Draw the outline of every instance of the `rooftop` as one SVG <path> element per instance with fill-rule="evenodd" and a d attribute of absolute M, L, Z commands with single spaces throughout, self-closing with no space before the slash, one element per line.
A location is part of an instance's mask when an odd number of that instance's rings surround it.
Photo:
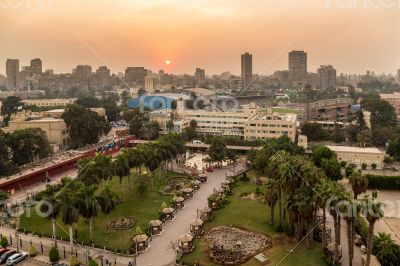
<path fill-rule="evenodd" d="M 362 153 L 366 153 L 373 154 L 382 155 L 385 153 L 375 147 L 369 147 L 365 148 L 348 146 L 333 146 L 327 145 L 327 147 L 333 151 L 338 152 L 343 152 Z"/>

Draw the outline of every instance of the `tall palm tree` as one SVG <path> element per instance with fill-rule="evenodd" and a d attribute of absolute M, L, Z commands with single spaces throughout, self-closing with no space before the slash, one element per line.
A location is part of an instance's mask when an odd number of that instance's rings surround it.
<path fill-rule="evenodd" d="M 102 192 L 103 181 L 106 180 L 108 185 L 109 179 L 114 175 L 114 171 L 113 167 L 112 158 L 111 156 L 105 156 L 101 154 L 96 156 L 95 161 L 95 167 L 97 171 L 98 176 L 99 176 L 101 181 L 100 184 L 100 189 Z"/>
<path fill-rule="evenodd" d="M 377 194 L 378 193 L 374 192 L 372 198 L 367 197 L 365 198 L 364 209 L 367 220 L 369 224 L 368 230 L 367 251 L 367 255 L 366 266 L 370 266 L 370 258 L 372 253 L 374 234 L 374 226 L 377 221 L 381 218 L 384 217 L 383 207 L 383 203 L 379 202 L 377 199 Z"/>
<path fill-rule="evenodd" d="M 58 190 L 56 186 L 52 185 L 48 185 L 43 193 L 43 197 L 44 196 L 42 200 L 48 204 L 41 204 L 41 211 L 45 213 L 49 212 L 47 218 L 51 219 L 52 225 L 52 235 L 54 243 L 54 247 L 58 248 L 57 247 L 56 224 L 56 220 L 58 216 L 60 213 L 61 204 L 60 198 L 56 197 L 56 193 Z"/>
<path fill-rule="evenodd" d="M 124 193 L 123 178 L 126 176 L 130 176 L 130 173 L 129 160 L 126 153 L 121 153 L 121 154 L 117 156 L 113 162 L 113 168 L 115 172 L 115 173 L 119 178 L 121 187 L 122 195 L 122 200 L 124 200 Z M 130 181 L 128 185 L 129 190 L 130 192 Z"/>
<path fill-rule="evenodd" d="M 322 234 L 321 238 L 323 246 L 323 248 L 325 248 L 327 244 L 326 237 L 325 239 L 326 233 L 326 206 L 327 202 L 331 196 L 330 193 L 330 185 L 331 181 L 330 181 L 325 178 L 324 178 L 319 185 L 316 186 L 317 193 L 321 196 L 317 197 L 317 202 L 318 206 L 322 209 L 323 214 L 322 219 Z"/>
<path fill-rule="evenodd" d="M 103 190 L 101 194 L 97 197 L 97 201 L 100 206 L 101 210 L 104 214 L 107 214 L 107 229 L 109 229 L 109 215 L 112 210 L 116 207 L 118 200 L 118 195 L 114 192 L 111 190 L 109 186 L 106 186 Z"/>
<path fill-rule="evenodd" d="M 144 163 L 151 173 L 152 177 L 152 186 L 154 189 L 153 179 L 153 175 L 155 170 L 159 167 L 161 160 L 160 156 L 157 152 L 157 145 L 152 143 L 145 146 L 144 153 L 146 160 Z"/>
<path fill-rule="evenodd" d="M 361 174 L 361 170 L 357 171 L 353 171 L 349 178 L 349 181 L 351 185 L 354 196 L 354 199 L 357 199 L 360 194 L 366 192 L 366 191 L 368 187 L 368 180 L 365 176 Z"/>
<path fill-rule="evenodd" d="M 69 227 L 70 246 L 70 250 L 71 256 L 74 252 L 73 251 L 73 225 L 78 222 L 79 217 L 79 213 L 77 208 L 76 207 L 76 196 L 73 190 L 69 189 L 63 192 L 63 194 L 61 194 L 62 204 L 61 206 L 62 218 L 63 223 Z"/>
<path fill-rule="evenodd" d="M 92 185 L 90 186 L 84 186 L 77 192 L 76 199 L 76 205 L 78 208 L 79 213 L 85 218 L 89 220 L 89 237 L 91 242 L 93 242 L 93 222 L 94 218 L 98 215 L 99 203 L 97 202 L 97 198 L 94 193 L 98 190 L 96 185 Z"/>
<path fill-rule="evenodd" d="M 265 199 L 270 208 L 270 224 L 273 225 L 274 223 L 274 214 L 275 206 L 278 200 L 278 197 L 279 185 L 277 181 L 272 179 L 269 179 L 266 185 Z"/>

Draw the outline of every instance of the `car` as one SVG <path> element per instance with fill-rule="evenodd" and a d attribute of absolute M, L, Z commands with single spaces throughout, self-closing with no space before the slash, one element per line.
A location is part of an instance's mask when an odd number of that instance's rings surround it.
<path fill-rule="evenodd" d="M 0 264 L 2 264 L 6 262 L 9 257 L 17 253 L 17 252 L 13 250 L 10 250 L 8 251 L 2 255 L 0 257 Z"/>
<path fill-rule="evenodd" d="M 202 144 L 204 143 L 200 140 L 193 140 L 192 143 L 195 144 Z"/>
<path fill-rule="evenodd" d="M 8 251 L 10 250 L 6 248 L 1 248 L 0 251 L 0 256 L 7 252 Z"/>
<path fill-rule="evenodd" d="M 7 260 L 6 265 L 10 266 L 13 265 L 14 265 L 20 262 L 25 259 L 28 255 L 27 253 L 23 252 L 19 253 L 16 253 L 10 256 Z"/>

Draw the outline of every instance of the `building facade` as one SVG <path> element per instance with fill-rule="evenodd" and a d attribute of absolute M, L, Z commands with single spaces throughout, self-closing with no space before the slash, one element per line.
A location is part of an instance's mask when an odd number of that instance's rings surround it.
<path fill-rule="evenodd" d="M 307 53 L 303 51 L 291 51 L 289 54 L 289 75 L 290 85 L 295 88 L 303 88 L 304 86 L 307 82 Z"/>
<path fill-rule="evenodd" d="M 205 70 L 200 68 L 196 68 L 195 77 L 196 86 L 199 87 L 204 87 L 202 86 L 206 85 L 206 81 Z"/>
<path fill-rule="evenodd" d="M 20 112 L 11 116 L 8 127 L 4 128 L 4 132 L 13 132 L 17 130 L 25 129 L 30 128 L 39 128 L 45 132 L 48 140 L 54 152 L 65 149 L 67 145 L 68 135 L 68 130 L 66 125 L 63 119 L 58 119 L 45 117 L 33 114 L 32 112 Z"/>
<path fill-rule="evenodd" d="M 242 86 L 245 90 L 248 86 L 251 86 L 252 78 L 252 55 L 247 52 L 246 53 L 241 55 L 241 70 Z"/>
<path fill-rule="evenodd" d="M 346 146 L 326 146 L 337 154 L 337 159 L 340 161 L 345 161 L 349 164 L 355 164 L 360 169 L 364 163 L 368 165 L 366 166 L 370 169 L 372 164 L 376 164 L 376 169 L 382 169 L 384 165 L 383 160 L 384 162 L 385 153 L 381 151 L 377 148 L 365 148 Z"/>
<path fill-rule="evenodd" d="M 30 70 L 32 74 L 42 74 L 42 60 L 39 58 L 34 58 L 36 59 L 32 59 L 30 63 Z"/>
<path fill-rule="evenodd" d="M 78 99 L 74 98 L 69 98 L 71 99 L 28 99 L 21 101 L 26 105 L 34 105 L 40 107 L 49 107 L 66 106 L 70 104 L 72 104 Z"/>
<path fill-rule="evenodd" d="M 383 100 L 388 101 L 394 108 L 397 115 L 400 115 L 400 92 L 395 92 L 391 94 L 380 94 L 380 98 Z"/>
<path fill-rule="evenodd" d="M 10 90 L 18 90 L 20 85 L 19 82 L 19 60 L 17 59 L 7 59 L 6 64 L 7 85 L 7 89 Z"/>
<path fill-rule="evenodd" d="M 128 85 L 139 84 L 144 84 L 145 78 L 145 77 L 147 74 L 147 70 L 143 67 L 127 67 L 125 71 L 125 80 Z"/>
<path fill-rule="evenodd" d="M 344 122 L 347 118 L 351 111 L 352 99 L 350 98 L 336 98 L 334 99 L 322 100 L 320 101 L 309 103 L 307 108 L 306 104 L 305 116 L 307 120 L 322 121 L 339 121 Z"/>
<path fill-rule="evenodd" d="M 318 75 L 320 84 L 319 85 L 320 89 L 322 89 L 335 88 L 337 84 L 336 73 L 336 69 L 334 68 L 330 65 L 322 65 L 318 70 Z"/>

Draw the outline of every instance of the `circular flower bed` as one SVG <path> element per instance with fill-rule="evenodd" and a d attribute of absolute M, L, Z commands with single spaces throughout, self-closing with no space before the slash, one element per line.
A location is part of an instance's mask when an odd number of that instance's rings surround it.
<path fill-rule="evenodd" d="M 266 249 L 272 247 L 272 242 L 270 238 L 262 234 L 260 234 L 233 227 L 221 226 L 212 229 L 207 233 L 206 238 L 208 245 L 208 254 L 211 260 L 212 260 L 219 264 L 236 265 L 244 263 L 252 257 Z"/>
<path fill-rule="evenodd" d="M 114 220 L 110 222 L 109 227 L 110 229 L 119 231 L 124 230 L 126 230 L 131 228 L 136 224 L 137 220 L 131 217 L 123 217 Z"/>

